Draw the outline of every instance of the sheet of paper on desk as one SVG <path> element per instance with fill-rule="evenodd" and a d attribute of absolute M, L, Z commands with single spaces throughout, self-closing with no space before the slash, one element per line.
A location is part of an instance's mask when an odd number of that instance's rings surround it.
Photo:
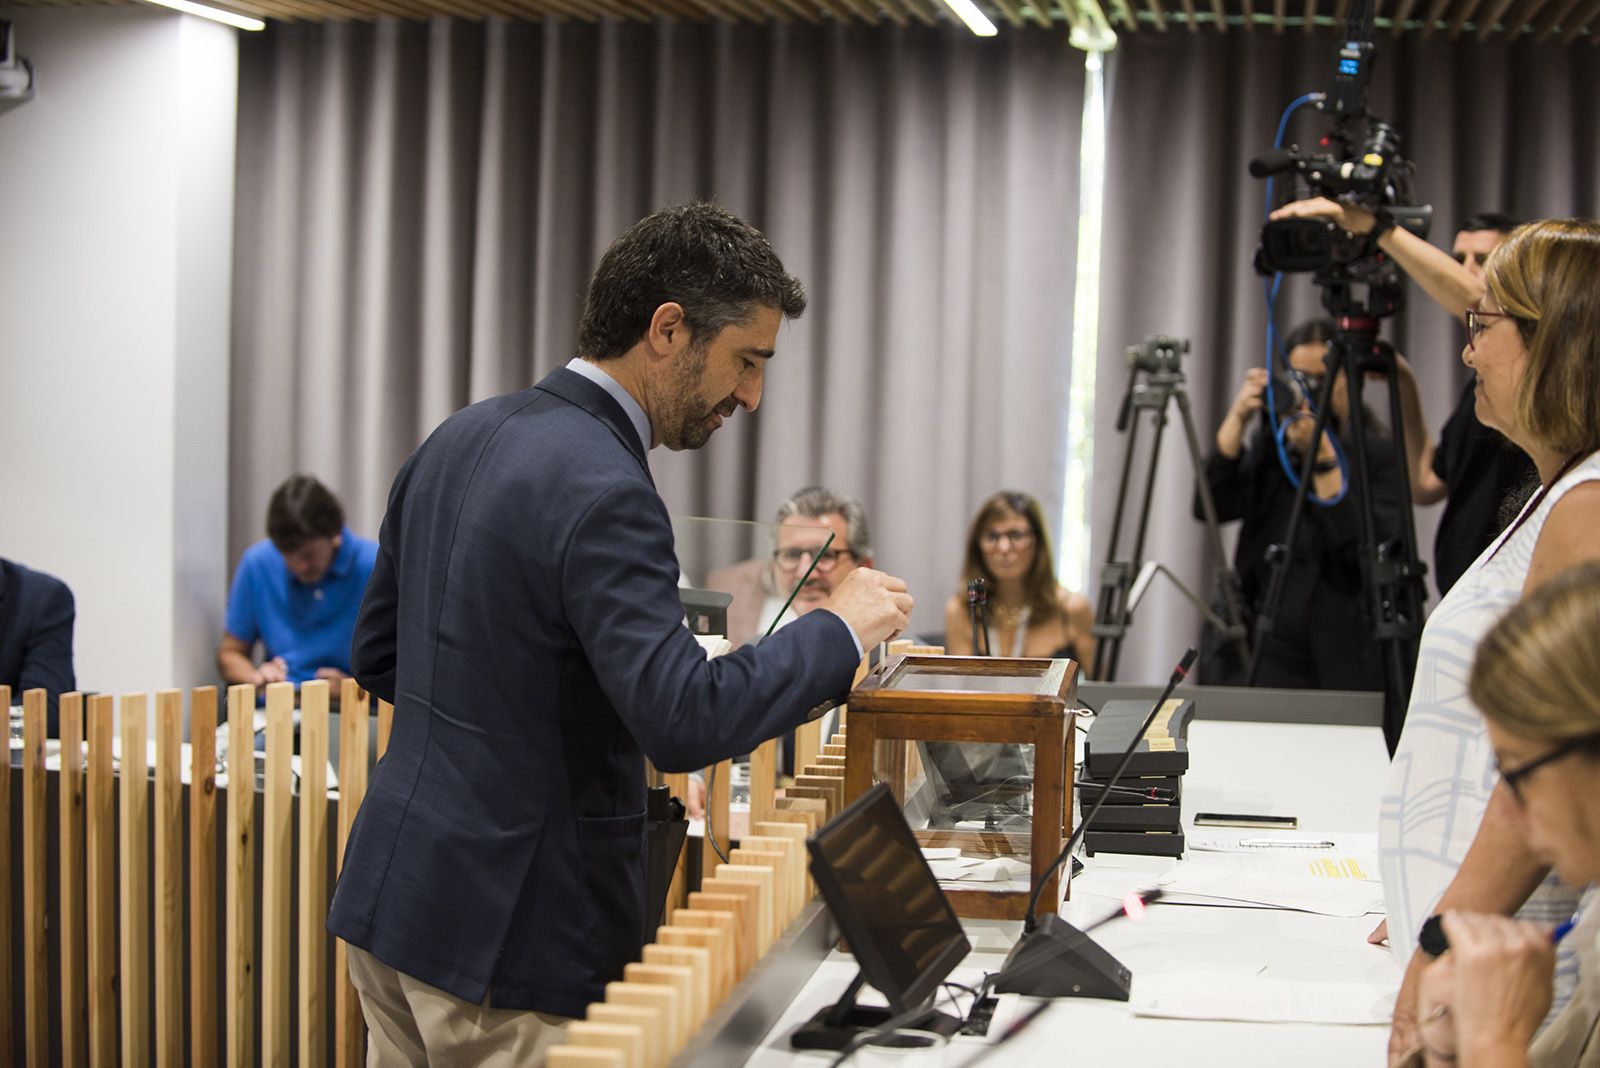
<path fill-rule="evenodd" d="M 1371 882 L 1349 879 L 1322 879 L 1307 874 L 1244 870 L 1196 862 L 1183 862 L 1159 879 L 1165 902 L 1218 905 L 1241 903 L 1295 910 L 1342 917 L 1355 917 L 1383 910 L 1384 904 L 1381 887 Z"/>
<path fill-rule="evenodd" d="M 1186 849 L 1205 854 L 1201 861 L 1208 866 L 1229 867 L 1244 870 L 1304 874 L 1323 879 L 1352 879 L 1376 882 L 1380 879 L 1377 863 L 1377 835 L 1373 833 L 1342 833 L 1323 836 L 1260 836 L 1191 832 L 1186 839 Z M 1332 844 L 1326 847 L 1305 848 L 1308 839 Z M 1279 840 L 1286 842 L 1281 846 L 1266 844 Z"/>
<path fill-rule="evenodd" d="M 1020 879 L 1026 881 L 1030 874 L 1029 866 L 1013 859 L 1004 857 L 986 859 L 977 857 L 960 856 L 949 860 L 930 860 L 930 866 L 936 878 L 943 882 L 999 882 Z"/>
<path fill-rule="evenodd" d="M 1374 984 L 1297 981 L 1224 972 L 1190 971 L 1136 977 L 1129 1006 L 1135 1015 L 1189 1019 L 1353 1025 L 1387 1025 L 1391 1020 L 1395 990 Z"/>

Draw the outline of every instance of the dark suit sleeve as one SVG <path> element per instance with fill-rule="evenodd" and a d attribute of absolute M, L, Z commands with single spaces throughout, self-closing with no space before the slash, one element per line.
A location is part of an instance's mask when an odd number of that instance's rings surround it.
<path fill-rule="evenodd" d="M 380 534 L 379 546 L 354 630 L 350 660 L 353 675 L 363 688 L 381 700 L 395 703 L 399 593 L 395 567 L 396 537 L 401 525 L 399 517 L 405 473 L 403 468 L 392 494 Z"/>
<path fill-rule="evenodd" d="M 812 612 L 759 644 L 710 660 L 683 623 L 671 527 L 664 506 L 646 483 L 630 480 L 609 487 L 578 520 L 565 553 L 560 580 L 564 611 L 603 691 L 646 756 L 662 771 L 688 771 L 743 753 L 803 722 L 808 711 L 823 701 L 846 697 L 858 659 L 849 626 L 830 612 Z"/>
<path fill-rule="evenodd" d="M 75 603 L 69 588 L 63 583 L 52 580 L 45 584 L 31 625 L 19 676 L 18 693 L 35 688 L 45 688 L 49 693 L 50 718 L 54 722 L 59 694 L 72 691 L 76 686 L 73 659 L 73 636 L 75 620 Z"/>

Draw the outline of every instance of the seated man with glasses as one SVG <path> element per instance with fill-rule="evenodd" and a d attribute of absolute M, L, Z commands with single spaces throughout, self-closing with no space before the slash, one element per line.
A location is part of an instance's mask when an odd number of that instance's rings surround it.
<path fill-rule="evenodd" d="M 1352 401 L 1346 381 L 1336 381 L 1330 395 L 1329 430 L 1313 445 L 1314 405 L 1325 379 L 1328 343 L 1335 331 L 1331 320 L 1312 320 L 1297 327 L 1284 339 L 1291 375 L 1274 377 L 1273 400 L 1280 412 L 1275 429 L 1266 404 L 1267 370 L 1251 367 L 1217 433 L 1204 469 L 1220 522 L 1241 521 L 1235 558 L 1250 627 L 1265 598 L 1272 574 L 1266 551 L 1285 537 L 1296 491 L 1281 462 L 1284 457 L 1297 473 L 1307 450 L 1315 449 L 1311 494 L 1289 555 L 1289 568 L 1273 631 L 1265 637 L 1257 685 L 1280 688 L 1380 690 L 1384 682 L 1381 652 L 1366 621 L 1360 546 L 1362 519 L 1358 493 L 1347 485 L 1332 439 L 1337 435 L 1347 456 L 1353 444 L 1342 437 Z M 1380 540 L 1397 536 L 1401 511 L 1394 448 L 1375 415 L 1364 408 L 1369 472 Z M 1249 667 L 1209 625 L 1202 639 L 1201 682 L 1226 685 L 1244 685 Z M 1196 520 L 1202 517 L 1197 495 L 1193 508 Z"/>

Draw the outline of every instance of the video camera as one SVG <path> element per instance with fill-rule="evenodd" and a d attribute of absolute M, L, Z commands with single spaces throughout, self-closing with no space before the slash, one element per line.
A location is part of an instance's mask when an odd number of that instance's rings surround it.
<path fill-rule="evenodd" d="M 1126 357 L 1131 368 L 1152 373 L 1168 372 L 1175 373 L 1181 369 L 1181 358 L 1190 348 L 1190 340 L 1157 335 L 1126 349 Z"/>
<path fill-rule="evenodd" d="M 1367 112 L 1367 96 L 1375 47 L 1369 40 L 1349 39 L 1340 45 L 1327 91 L 1316 98 L 1317 108 L 1335 119 L 1334 128 L 1320 141 L 1325 153 L 1304 152 L 1297 146 L 1273 150 L 1249 162 L 1250 175 L 1261 179 L 1292 172 L 1304 178 L 1312 195 L 1352 202 L 1425 238 L 1433 214 L 1430 206 L 1410 206 L 1412 165 L 1399 154 L 1400 136 L 1394 127 Z M 1374 235 L 1353 235 L 1326 219 L 1279 219 L 1265 223 L 1254 264 L 1260 274 L 1315 271 L 1333 281 L 1369 281 L 1381 286 L 1390 284 L 1394 266 L 1379 256 Z"/>

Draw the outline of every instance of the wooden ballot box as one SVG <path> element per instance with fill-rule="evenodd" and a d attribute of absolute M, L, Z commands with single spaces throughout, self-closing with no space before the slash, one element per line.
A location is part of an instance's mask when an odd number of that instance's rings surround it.
<path fill-rule="evenodd" d="M 1069 823 L 1074 734 L 1070 724 L 1080 705 L 1076 696 L 1077 663 L 1071 660 L 911 655 L 892 657 L 868 675 L 850 695 L 846 771 L 846 799 L 858 798 L 878 780 L 889 784 L 923 846 L 947 851 L 933 866 L 958 916 L 992 919 L 1023 919 L 1030 888 L 1056 857 L 1065 841 Z M 1055 874 L 1041 893 L 1040 913 L 1054 911 L 1062 897 Z"/>

